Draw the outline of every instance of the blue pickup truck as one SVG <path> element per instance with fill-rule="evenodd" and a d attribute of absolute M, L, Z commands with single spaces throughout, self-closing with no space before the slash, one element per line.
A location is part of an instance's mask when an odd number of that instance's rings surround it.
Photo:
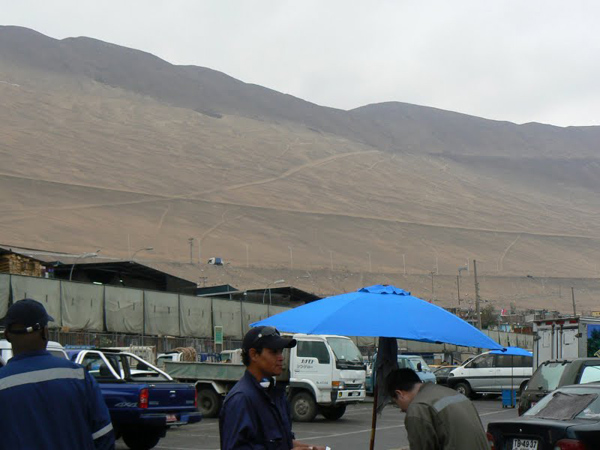
<path fill-rule="evenodd" d="M 153 448 L 166 433 L 169 428 L 197 422 L 201 420 L 201 415 L 197 408 L 197 400 L 196 391 L 193 385 L 175 382 L 168 374 L 133 354 L 116 350 L 100 349 L 87 349 L 83 350 L 71 350 L 67 352 L 73 361 L 84 366 L 95 378 L 99 384 L 108 407 L 117 438 L 122 437 L 126 445 L 133 450 L 147 450 Z"/>

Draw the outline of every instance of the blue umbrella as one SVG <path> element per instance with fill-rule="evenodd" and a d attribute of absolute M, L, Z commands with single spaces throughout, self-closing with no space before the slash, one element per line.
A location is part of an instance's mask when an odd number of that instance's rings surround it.
<path fill-rule="evenodd" d="M 500 350 L 502 347 L 482 332 L 458 317 L 439 307 L 413 296 L 408 292 L 393 286 L 383 285 L 376 285 L 360 289 L 356 292 L 329 297 L 289 310 L 255 323 L 250 326 L 273 326 L 282 331 L 311 334 L 324 334 L 379 337 L 380 347 L 375 365 L 378 369 L 379 388 L 375 389 L 370 450 L 374 448 L 377 409 L 381 410 L 388 400 L 383 381 L 384 375 L 397 368 L 397 346 L 396 339 L 403 339 L 434 343 L 447 343 L 465 346 Z"/>
<path fill-rule="evenodd" d="M 408 292 L 393 286 L 383 285 L 376 285 L 360 289 L 355 292 L 324 298 L 281 313 L 250 325 L 259 326 L 266 325 L 273 326 L 282 331 L 312 334 L 329 334 L 351 336 L 385 337 L 435 343 L 448 343 L 463 346 L 502 350 L 501 346 L 479 330 L 453 314 L 437 306 L 413 296 Z"/>
<path fill-rule="evenodd" d="M 507 347 L 500 350 L 494 350 L 489 353 L 497 354 L 501 354 L 513 356 L 528 356 L 532 357 L 533 355 L 532 353 L 524 349 L 517 347 Z"/>

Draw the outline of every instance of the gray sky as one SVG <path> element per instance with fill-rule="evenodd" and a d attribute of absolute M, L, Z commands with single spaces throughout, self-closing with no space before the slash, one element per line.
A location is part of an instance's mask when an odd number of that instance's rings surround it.
<path fill-rule="evenodd" d="M 87 36 L 150 52 L 172 63 L 203 66 L 224 72 L 243 81 L 258 84 L 322 105 L 346 109 L 386 101 L 400 101 L 466 113 L 487 118 L 522 123 L 533 121 L 558 125 L 600 125 L 600 2 L 596 0 L 434 0 L 357 1 L 352 0 L 24 0 L 3 0 L 0 24 L 25 26 L 55 38 Z"/>

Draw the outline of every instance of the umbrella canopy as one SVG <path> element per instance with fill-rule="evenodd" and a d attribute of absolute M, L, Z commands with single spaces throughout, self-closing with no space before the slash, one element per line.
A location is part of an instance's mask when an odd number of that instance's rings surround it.
<path fill-rule="evenodd" d="M 281 313 L 250 325 L 253 326 L 271 325 L 282 331 L 312 334 L 330 334 L 352 336 L 386 337 L 434 343 L 449 343 L 463 346 L 502 350 L 500 345 L 479 330 L 453 314 L 437 306 L 422 300 L 397 287 L 384 285 L 375 285 L 361 289 L 356 292 L 343 294 L 322 299 Z"/>
<path fill-rule="evenodd" d="M 494 350 L 490 353 L 496 354 L 500 354 L 516 356 L 528 356 L 532 357 L 533 355 L 532 353 L 524 349 L 517 347 L 507 347 L 500 350 Z"/>

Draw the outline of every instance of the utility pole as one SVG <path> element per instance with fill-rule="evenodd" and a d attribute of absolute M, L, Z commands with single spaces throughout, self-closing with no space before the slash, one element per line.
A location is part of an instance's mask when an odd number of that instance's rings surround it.
<path fill-rule="evenodd" d="M 573 315 L 576 316 L 576 306 L 574 294 L 574 287 L 571 287 L 572 298 L 573 310 Z"/>
<path fill-rule="evenodd" d="M 369 272 L 372 272 L 372 268 L 371 253 L 369 252 L 367 252 L 369 265 Z"/>
<path fill-rule="evenodd" d="M 460 280 L 461 272 L 464 270 L 468 270 L 468 267 L 466 266 L 462 267 L 458 267 L 457 286 L 458 306 L 460 306 Z"/>
<path fill-rule="evenodd" d="M 477 276 L 476 260 L 473 260 L 474 281 L 475 285 L 476 307 L 476 312 L 478 329 L 481 330 L 482 327 L 481 322 L 480 302 L 479 287 Z"/>
<path fill-rule="evenodd" d="M 190 246 L 190 264 L 193 264 L 193 244 L 194 238 L 192 237 L 188 239 Z"/>
<path fill-rule="evenodd" d="M 290 254 L 290 270 L 293 270 L 293 251 L 291 246 L 288 246 L 288 247 Z"/>
<path fill-rule="evenodd" d="M 431 287 L 432 295 L 431 302 L 434 302 L 435 298 L 434 291 L 434 276 L 436 272 L 435 271 L 431 271 L 430 273 L 431 277 Z"/>

